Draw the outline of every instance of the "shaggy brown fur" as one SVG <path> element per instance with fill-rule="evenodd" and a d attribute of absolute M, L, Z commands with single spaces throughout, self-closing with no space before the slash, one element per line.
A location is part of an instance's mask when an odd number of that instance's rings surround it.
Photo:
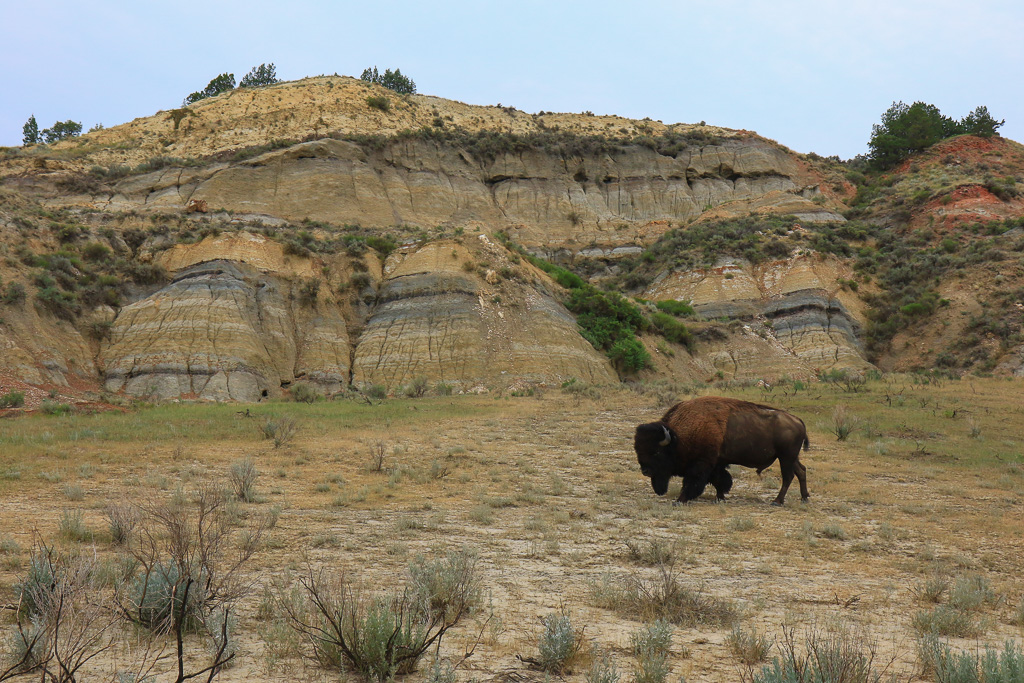
<path fill-rule="evenodd" d="M 773 504 L 782 505 L 794 475 L 799 479 L 802 500 L 807 500 L 806 469 L 799 460 L 801 445 L 806 450 L 809 446 L 804 423 L 798 418 L 782 410 L 741 400 L 721 397 L 702 397 L 675 405 L 657 422 L 640 425 L 636 430 L 634 446 L 643 474 L 651 478 L 652 486 L 658 495 L 665 495 L 672 476 L 681 476 L 684 483 L 677 502 L 685 502 L 700 496 L 709 482 L 715 487 L 718 499 L 722 500 L 732 485 L 732 478 L 726 468 L 732 464 L 755 468 L 759 474 L 777 460 L 781 465 L 783 484 Z"/>

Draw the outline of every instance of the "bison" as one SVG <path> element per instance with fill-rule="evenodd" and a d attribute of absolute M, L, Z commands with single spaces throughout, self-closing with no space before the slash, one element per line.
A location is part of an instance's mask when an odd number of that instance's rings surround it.
<path fill-rule="evenodd" d="M 677 503 L 693 500 L 703 493 L 708 483 L 714 486 L 719 502 L 732 487 L 732 477 L 726 468 L 733 464 L 757 469 L 758 475 L 778 459 L 782 473 L 782 487 L 772 504 L 782 506 L 795 473 L 799 481 L 802 501 L 809 499 L 806 483 L 806 469 L 799 459 L 801 445 L 805 450 L 810 446 L 803 421 L 786 411 L 741 400 L 721 397 L 701 397 L 675 405 L 657 422 L 639 425 L 636 430 L 634 446 L 642 473 L 649 478 L 657 495 L 665 495 L 672 476 L 682 476 L 683 484 Z"/>

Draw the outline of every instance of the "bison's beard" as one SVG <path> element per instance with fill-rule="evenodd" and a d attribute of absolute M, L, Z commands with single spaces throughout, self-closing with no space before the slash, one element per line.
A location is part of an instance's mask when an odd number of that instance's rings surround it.
<path fill-rule="evenodd" d="M 652 487 L 655 493 L 660 496 L 666 494 L 668 490 L 670 476 L 658 476 L 656 475 L 651 477 L 651 481 Z"/>

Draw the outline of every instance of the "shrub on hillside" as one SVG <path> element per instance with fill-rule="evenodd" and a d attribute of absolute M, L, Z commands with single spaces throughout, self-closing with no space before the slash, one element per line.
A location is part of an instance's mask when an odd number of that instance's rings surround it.
<path fill-rule="evenodd" d="M 386 96 L 371 96 L 366 97 L 366 102 L 369 107 L 385 112 L 389 112 L 391 108 L 390 102 Z"/>
<path fill-rule="evenodd" d="M 10 391 L 0 396 L 0 409 L 13 408 L 18 408 L 24 406 L 24 392 L 16 391 Z"/>
<path fill-rule="evenodd" d="M 655 306 L 660 310 L 678 317 L 695 316 L 695 311 L 690 303 L 674 300 L 663 300 L 656 302 Z"/>

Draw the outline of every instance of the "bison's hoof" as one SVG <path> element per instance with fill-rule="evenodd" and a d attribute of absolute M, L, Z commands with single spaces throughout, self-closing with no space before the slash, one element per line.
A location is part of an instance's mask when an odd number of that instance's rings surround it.
<path fill-rule="evenodd" d="M 783 503 L 776 500 L 775 500 L 770 503 L 771 506 L 778 507 L 782 507 Z"/>
<path fill-rule="evenodd" d="M 801 503 L 805 504 L 809 503 L 809 497 L 805 497 L 801 499 Z"/>

